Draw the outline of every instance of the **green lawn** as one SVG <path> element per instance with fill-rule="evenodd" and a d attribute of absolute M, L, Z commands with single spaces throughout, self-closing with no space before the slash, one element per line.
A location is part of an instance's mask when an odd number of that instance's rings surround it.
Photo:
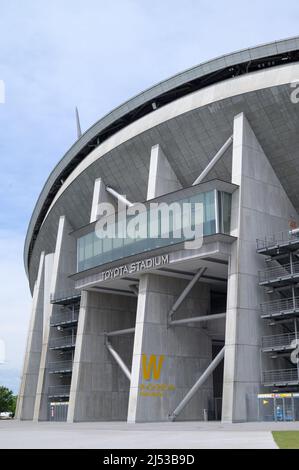
<path fill-rule="evenodd" d="M 276 431 L 272 433 L 275 441 L 279 448 L 282 449 L 299 449 L 299 431 L 286 431 L 276 432 Z"/>

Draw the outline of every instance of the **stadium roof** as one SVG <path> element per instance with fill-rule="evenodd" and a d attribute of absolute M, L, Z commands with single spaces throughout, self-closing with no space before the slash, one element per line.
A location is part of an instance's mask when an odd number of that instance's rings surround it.
<path fill-rule="evenodd" d="M 53 199 L 66 179 L 83 159 L 95 148 L 118 131 L 135 121 L 159 108 L 193 92 L 222 81 L 264 69 L 299 61 L 299 36 L 258 46 L 222 56 L 189 69 L 161 82 L 132 98 L 113 110 L 98 121 L 83 134 L 66 153 L 50 174 L 40 194 L 31 217 L 26 237 L 24 252 L 24 261 L 27 274 L 31 255 L 36 238 Z"/>

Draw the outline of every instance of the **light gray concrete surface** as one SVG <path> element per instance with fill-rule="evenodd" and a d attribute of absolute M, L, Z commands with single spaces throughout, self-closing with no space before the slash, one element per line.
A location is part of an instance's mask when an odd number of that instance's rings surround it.
<path fill-rule="evenodd" d="M 150 274 L 145 274 L 140 277 L 132 368 L 132 376 L 130 392 L 128 415 L 128 422 L 147 422 L 168 421 L 168 413 L 172 413 L 201 375 L 206 369 L 212 360 L 212 344 L 211 339 L 203 329 L 196 326 L 190 328 L 183 326 L 176 328 L 167 328 L 167 316 L 178 297 L 189 281 Z M 176 319 L 192 317 L 199 313 L 203 315 L 209 313 L 210 297 L 210 289 L 208 285 L 203 283 L 197 283 L 173 315 Z M 210 377 L 182 412 L 178 418 L 188 420 L 192 419 L 203 420 L 204 416 L 204 409 L 208 409 L 209 401 L 213 399 L 213 390 L 212 377 Z M 155 378 L 146 376 L 145 369 L 149 367 L 149 361 L 154 357 L 157 362 L 163 357 L 163 363 L 160 374 Z M 155 395 L 164 388 L 160 395 Z M 144 357 L 147 367 L 144 366 Z"/>
<path fill-rule="evenodd" d="M 74 230 L 65 216 L 59 217 L 59 224 L 57 232 L 55 251 L 51 265 L 46 263 L 44 268 L 49 268 L 45 272 L 45 280 L 49 283 L 44 287 L 44 317 L 43 340 L 38 379 L 37 385 L 33 419 L 37 421 L 40 420 L 46 420 L 48 415 L 48 387 L 52 385 L 56 385 L 60 384 L 57 377 L 50 377 L 48 373 L 48 363 L 57 361 L 56 354 L 49 350 L 49 342 L 53 338 L 53 334 L 58 336 L 62 334 L 50 328 L 50 316 L 60 311 L 61 307 L 52 303 L 50 298 L 51 294 L 57 299 L 66 294 L 73 291 L 73 282 L 69 277 L 69 273 L 73 272 L 76 268 L 76 240 L 69 234 Z M 46 293 L 49 297 L 45 297 Z"/>
<path fill-rule="evenodd" d="M 125 329 L 134 327 L 136 314 L 136 298 L 83 291 L 82 295 L 74 361 L 68 417 L 69 422 L 107 420 L 125 420 L 127 416 L 129 390 L 130 386 L 129 381 L 110 354 L 105 344 L 104 332 Z M 129 369 L 131 368 L 133 344 L 133 334 L 111 338 L 111 343 Z"/>
<path fill-rule="evenodd" d="M 45 253 L 43 251 L 40 258 L 38 274 L 35 284 L 32 302 L 32 309 L 23 367 L 22 379 L 17 402 L 16 417 L 24 419 L 33 419 L 34 408 L 39 372 L 41 354 L 42 348 L 43 326 L 43 318 L 44 286 L 44 273 Z"/>
<path fill-rule="evenodd" d="M 285 230 L 296 211 L 285 192 L 244 113 L 241 113 L 234 118 L 234 139 L 232 161 L 232 182 L 240 187 L 232 196 L 231 235 L 238 238 L 232 245 L 228 274 L 228 286 L 224 373 L 223 399 L 222 420 L 228 422 L 249 421 L 253 419 L 252 411 L 248 405 L 248 399 L 262 392 L 260 383 L 261 379 L 260 349 L 261 337 L 266 334 L 274 334 L 271 330 L 265 330 L 265 325 L 261 322 L 260 313 L 260 304 L 268 299 L 264 297 L 263 291 L 259 286 L 258 272 L 265 269 L 265 259 L 256 253 L 256 239 L 262 239 L 266 236 Z M 272 366 L 277 368 L 277 364 Z"/>
<path fill-rule="evenodd" d="M 171 166 L 160 145 L 156 145 L 152 147 L 151 152 L 149 172 L 147 191 L 147 200 L 150 200 L 165 194 L 182 189 L 183 187 L 174 171 Z"/>
<path fill-rule="evenodd" d="M 25 448 L 63 448 L 134 449 L 140 448 L 151 449 L 214 449 L 218 448 L 225 449 L 257 449 L 261 448 L 276 449 L 277 447 L 272 437 L 271 430 L 299 430 L 299 423 L 259 423 L 224 425 L 216 422 L 206 423 L 193 422 L 175 423 L 129 424 L 123 422 L 95 423 L 58 423 L 42 422 L 38 423 L 19 421 L 0 421 L 0 449 Z"/>

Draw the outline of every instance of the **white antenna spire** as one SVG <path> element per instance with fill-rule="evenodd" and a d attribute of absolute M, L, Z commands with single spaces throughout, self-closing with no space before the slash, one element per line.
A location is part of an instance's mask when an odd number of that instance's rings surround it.
<path fill-rule="evenodd" d="M 77 133 L 77 138 L 79 139 L 82 135 L 82 133 L 81 128 L 79 114 L 77 106 L 75 109 L 76 117 Z"/>

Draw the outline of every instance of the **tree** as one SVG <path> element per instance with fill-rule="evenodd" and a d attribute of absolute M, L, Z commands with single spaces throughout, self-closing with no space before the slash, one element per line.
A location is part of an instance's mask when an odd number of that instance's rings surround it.
<path fill-rule="evenodd" d="M 3 386 L 0 386 L 0 412 L 11 412 L 14 416 L 16 406 L 16 402 L 17 398 L 18 397 L 14 396 L 13 392 L 7 388 Z"/>

